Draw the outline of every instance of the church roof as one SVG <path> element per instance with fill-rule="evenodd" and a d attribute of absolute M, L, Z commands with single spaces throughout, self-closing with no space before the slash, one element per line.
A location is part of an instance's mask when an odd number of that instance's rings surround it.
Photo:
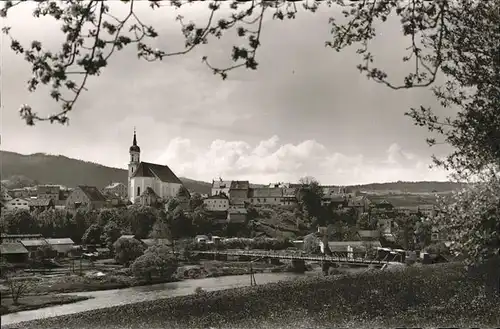
<path fill-rule="evenodd" d="M 169 183 L 182 184 L 180 180 L 172 171 L 168 166 L 159 165 L 145 162 L 141 162 L 131 178 L 140 177 L 157 177 L 163 182 Z"/>

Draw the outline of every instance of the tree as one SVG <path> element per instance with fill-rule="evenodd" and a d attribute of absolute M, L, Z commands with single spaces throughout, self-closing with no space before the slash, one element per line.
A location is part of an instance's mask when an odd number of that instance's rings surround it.
<path fill-rule="evenodd" d="M 118 209 L 114 208 L 110 209 L 106 208 L 104 208 L 99 211 L 97 218 L 98 223 L 101 227 L 105 227 L 110 221 L 112 221 L 116 223 L 120 223 L 122 221 L 121 218 L 125 217 L 122 212 Z"/>
<path fill-rule="evenodd" d="M 113 251 L 113 246 L 115 242 L 119 239 L 122 233 L 122 232 L 118 225 L 113 221 L 109 221 L 106 225 L 103 230 L 103 234 L 101 238 L 101 241 L 105 241 L 107 247 L 112 251 Z"/>
<path fill-rule="evenodd" d="M 154 224 L 151 233 L 151 237 L 157 239 L 170 239 L 172 238 L 172 234 L 169 225 L 167 221 L 167 218 L 159 218 Z"/>
<path fill-rule="evenodd" d="M 323 195 L 323 192 L 317 180 L 311 177 L 304 177 L 299 180 L 300 186 L 297 191 L 297 198 L 302 209 L 306 216 L 310 218 L 316 217 L 320 223 L 324 220 L 324 216 L 322 216 L 322 212 L 321 199 Z M 326 223 L 322 223 L 323 225 Z"/>
<path fill-rule="evenodd" d="M 97 224 L 92 224 L 85 232 L 81 239 L 82 243 L 82 244 L 89 245 L 100 245 L 101 243 L 102 227 Z"/>
<path fill-rule="evenodd" d="M 402 245 L 405 250 L 412 250 L 414 247 L 414 243 L 415 225 L 419 219 L 414 215 L 407 215 L 401 214 L 395 218 L 395 224 L 397 225 L 396 234 L 396 242 L 401 245 Z"/>
<path fill-rule="evenodd" d="M 128 215 L 130 226 L 131 232 L 136 236 L 142 238 L 148 237 L 151 231 L 154 224 L 158 217 L 158 213 L 155 208 L 144 206 L 133 206 L 128 209 Z"/>
<path fill-rule="evenodd" d="M 7 284 L 14 305 L 19 305 L 19 299 L 27 294 L 33 288 L 32 279 L 30 278 L 26 278 L 18 277 L 19 273 L 13 272 L 15 273 L 10 273 L 6 275 L 5 279 L 5 283 Z"/>
<path fill-rule="evenodd" d="M 143 255 L 139 256 L 131 265 L 131 269 L 135 276 L 145 278 L 148 282 L 152 281 L 153 276 L 165 277 L 170 278 L 177 268 L 177 264 L 172 253 L 170 251 L 166 245 L 153 245 L 146 250 Z"/>
<path fill-rule="evenodd" d="M 421 250 L 430 245 L 431 244 L 432 232 L 432 226 L 430 222 L 431 221 L 423 220 L 419 220 L 415 225 L 415 235 L 417 247 Z"/>
<path fill-rule="evenodd" d="M 144 248 L 140 241 L 135 239 L 123 238 L 119 238 L 113 245 L 113 249 L 115 253 L 115 258 L 117 262 L 127 267 L 136 259 L 143 254 Z"/>
<path fill-rule="evenodd" d="M 195 194 L 192 194 L 190 199 L 189 202 L 189 207 L 191 211 L 193 211 L 198 208 L 203 206 L 204 204 L 201 194 L 197 193 L 193 193 Z"/>
<path fill-rule="evenodd" d="M 192 225 L 195 232 L 195 234 L 206 234 L 206 233 L 211 231 L 212 227 L 212 222 L 208 219 L 207 215 L 203 209 L 196 209 L 192 214 Z"/>
<path fill-rule="evenodd" d="M 304 237 L 304 251 L 309 254 L 313 254 L 317 253 L 319 248 L 318 239 L 314 234 L 310 234 Z"/>
<path fill-rule="evenodd" d="M 28 210 L 20 209 L 16 209 L 9 212 L 2 212 L 1 216 L 2 224 L 2 231 L 11 234 L 29 234 L 38 233 L 39 229 L 38 224 L 35 219 Z"/>
<path fill-rule="evenodd" d="M 444 233 L 448 240 L 452 242 L 451 251 L 466 258 L 468 264 L 475 267 L 482 267 L 487 269 L 486 291 L 489 298 L 500 293 L 500 263 L 499 259 L 500 253 L 500 176 L 497 172 L 482 176 L 480 181 L 454 193 L 452 200 L 440 198 L 438 214 L 434 217 L 433 222 L 441 233 Z"/>
<path fill-rule="evenodd" d="M 97 214 L 95 211 L 84 209 L 77 209 L 71 220 L 71 228 L 69 232 L 69 237 L 77 243 L 80 243 L 83 236 L 87 230 L 92 224 L 97 223 Z"/>

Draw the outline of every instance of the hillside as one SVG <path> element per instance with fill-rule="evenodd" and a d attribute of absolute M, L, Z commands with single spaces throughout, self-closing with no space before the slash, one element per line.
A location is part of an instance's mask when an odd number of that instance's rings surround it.
<path fill-rule="evenodd" d="M 118 182 L 127 183 L 127 171 L 123 169 L 107 167 L 99 164 L 70 158 L 60 155 L 56 156 L 39 153 L 28 155 L 24 155 L 12 152 L 0 151 L 1 180 L 9 179 L 13 176 L 24 176 L 24 180 L 29 181 L 33 184 L 39 183 L 44 184 L 58 184 L 70 187 L 83 184 L 92 185 L 101 188 L 112 182 Z M 425 194 L 433 192 L 448 192 L 461 187 L 463 184 L 448 182 L 405 182 L 400 181 L 391 183 L 378 183 L 349 186 L 353 189 L 363 191 L 370 195 L 407 194 Z M 211 189 L 211 183 L 179 177 L 189 190 L 204 194 L 209 194 Z"/>
<path fill-rule="evenodd" d="M 412 182 L 398 181 L 399 182 L 383 183 L 376 183 L 361 185 L 353 185 L 348 187 L 358 190 L 370 192 L 389 193 L 403 194 L 404 193 L 426 193 L 435 192 L 439 193 L 452 191 L 458 189 L 463 188 L 465 184 L 461 183 L 449 182 L 425 181 L 416 182 Z"/>
<path fill-rule="evenodd" d="M 123 169 L 107 167 L 99 164 L 70 158 L 63 156 L 56 156 L 39 153 L 28 155 L 24 155 L 12 152 L 0 151 L 1 175 L 2 180 L 8 179 L 13 176 L 23 176 L 31 180 L 44 184 L 58 184 L 70 187 L 86 184 L 101 188 L 107 185 L 111 182 L 121 182 L 127 185 L 127 170 Z M 179 177 L 188 189 L 195 192 L 207 194 L 210 193 L 211 187 L 210 183 Z"/>

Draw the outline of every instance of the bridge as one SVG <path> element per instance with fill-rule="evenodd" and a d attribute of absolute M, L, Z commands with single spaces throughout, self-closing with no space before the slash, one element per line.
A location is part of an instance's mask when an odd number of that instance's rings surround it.
<path fill-rule="evenodd" d="M 312 255 L 296 253 L 297 254 L 272 251 L 257 251 L 251 250 L 240 251 L 219 250 L 215 251 L 193 251 L 193 254 L 212 256 L 216 259 L 221 260 L 228 260 L 229 258 L 241 260 L 268 260 L 272 263 L 276 264 L 281 260 L 290 260 L 297 271 L 305 271 L 305 262 L 317 262 L 322 263 L 323 271 L 327 272 L 329 268 L 335 264 L 342 264 L 367 267 L 384 268 L 392 264 L 401 264 L 401 262 L 395 261 L 396 255 L 389 259 L 389 254 L 382 259 L 377 258 L 371 259 L 360 253 L 341 254 L 337 253 L 332 253 L 332 255 Z"/>

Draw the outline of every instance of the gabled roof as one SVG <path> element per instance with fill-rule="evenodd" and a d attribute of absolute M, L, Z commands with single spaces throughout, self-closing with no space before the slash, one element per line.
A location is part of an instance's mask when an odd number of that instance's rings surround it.
<path fill-rule="evenodd" d="M 115 183 L 112 183 L 104 188 L 105 189 L 111 189 L 115 188 L 120 185 L 126 186 L 122 183 L 118 182 L 113 182 Z"/>
<path fill-rule="evenodd" d="M 54 245 L 59 245 L 74 244 L 74 241 L 70 238 L 47 238 L 46 240 L 49 244 Z"/>
<path fill-rule="evenodd" d="M 80 188 L 87 197 L 88 197 L 90 201 L 106 201 L 106 199 L 105 197 L 98 188 L 94 186 L 90 186 L 80 185 L 77 187 Z"/>
<path fill-rule="evenodd" d="M 141 162 L 136 170 L 132 176 L 132 178 L 139 177 L 157 177 L 163 182 L 169 183 L 182 184 L 180 180 L 172 171 L 168 166 L 159 165 L 145 162 Z"/>
<path fill-rule="evenodd" d="M 216 195 L 209 196 L 205 198 L 204 199 L 204 200 L 211 199 L 224 199 L 228 200 L 229 199 L 227 195 L 223 194 L 218 194 Z"/>
<path fill-rule="evenodd" d="M 27 254 L 29 253 L 27 249 L 20 243 L 4 243 L 0 244 L 0 255 L 17 254 Z"/>
<path fill-rule="evenodd" d="M 48 242 L 44 239 L 37 239 L 35 240 L 20 240 L 19 242 L 25 247 L 38 247 L 46 245 L 48 245 Z"/>
<path fill-rule="evenodd" d="M 277 197 L 282 197 L 283 195 L 283 190 L 280 188 L 252 188 L 254 189 L 250 189 L 250 197 Z"/>
<path fill-rule="evenodd" d="M 232 181 L 230 187 L 230 189 L 249 189 L 250 187 L 249 181 Z"/>
<path fill-rule="evenodd" d="M 46 207 L 54 204 L 52 199 L 31 199 L 29 202 L 29 206 L 38 207 Z"/>

